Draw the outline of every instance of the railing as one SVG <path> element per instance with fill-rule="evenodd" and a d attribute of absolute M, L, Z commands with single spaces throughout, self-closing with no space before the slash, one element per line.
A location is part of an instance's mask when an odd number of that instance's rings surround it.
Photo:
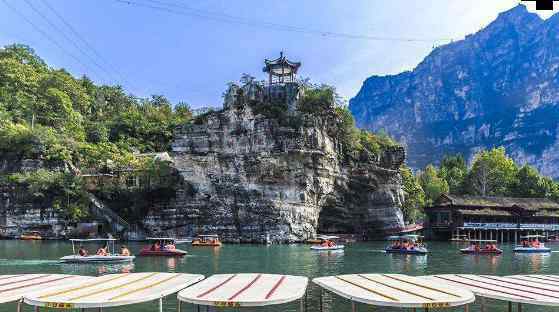
<path fill-rule="evenodd" d="M 92 204 L 91 210 L 93 214 L 97 216 L 106 220 L 111 226 L 113 232 L 122 232 L 130 227 L 129 223 L 109 208 L 105 207 L 105 205 L 91 193 L 88 193 L 88 196 Z"/>

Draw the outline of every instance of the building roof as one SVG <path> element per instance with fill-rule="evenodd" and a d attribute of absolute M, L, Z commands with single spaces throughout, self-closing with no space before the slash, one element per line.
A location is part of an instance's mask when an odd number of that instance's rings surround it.
<path fill-rule="evenodd" d="M 452 206 L 475 207 L 480 208 L 484 207 L 491 208 L 505 208 L 518 207 L 527 210 L 537 211 L 540 210 L 559 210 L 559 203 L 547 198 L 523 198 L 501 197 L 480 196 L 464 195 L 455 195 L 443 194 L 436 202 L 436 206 Z"/>
<path fill-rule="evenodd" d="M 265 66 L 263 69 L 263 71 L 271 74 L 277 76 L 288 76 L 292 74 L 290 73 L 296 74 L 301 64 L 300 62 L 291 62 L 283 55 L 282 51 L 279 58 L 272 60 L 265 59 Z"/>
<path fill-rule="evenodd" d="M 464 209 L 458 209 L 457 211 L 463 215 L 474 215 L 478 216 L 480 215 L 501 216 L 509 216 L 513 215 L 508 211 L 502 210 L 489 209 L 485 208 L 487 209 L 470 210 Z"/>

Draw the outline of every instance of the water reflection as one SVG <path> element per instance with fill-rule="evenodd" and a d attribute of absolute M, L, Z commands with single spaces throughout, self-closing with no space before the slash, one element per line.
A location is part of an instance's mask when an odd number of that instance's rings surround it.
<path fill-rule="evenodd" d="M 389 253 L 385 255 L 390 259 L 390 270 L 396 272 L 424 271 L 428 263 L 428 255 L 417 255 L 407 254 Z"/>
<path fill-rule="evenodd" d="M 514 258 L 517 262 L 520 267 L 529 268 L 531 273 L 536 273 L 540 272 L 545 268 L 549 267 L 549 263 L 551 259 L 551 253 L 515 253 Z"/>
<path fill-rule="evenodd" d="M 60 263 L 61 271 L 66 274 L 93 275 L 102 275 L 112 273 L 130 273 L 134 271 L 135 265 L 134 263 L 121 263 L 107 264 L 93 263 L 89 264 L 77 263 Z"/>
<path fill-rule="evenodd" d="M 467 268 L 473 273 L 482 272 L 488 274 L 494 274 L 497 272 L 502 260 L 502 255 L 493 255 L 485 254 L 487 255 L 473 254 L 460 254 L 461 259 L 463 264 L 462 267 Z"/>

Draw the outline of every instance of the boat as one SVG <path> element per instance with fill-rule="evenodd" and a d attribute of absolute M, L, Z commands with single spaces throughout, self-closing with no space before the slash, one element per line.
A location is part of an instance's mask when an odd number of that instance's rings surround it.
<path fill-rule="evenodd" d="M 548 235 L 547 242 L 550 243 L 555 243 L 559 242 L 559 235 L 550 235 L 549 237 Z"/>
<path fill-rule="evenodd" d="M 551 252 L 551 248 L 545 247 L 544 243 L 540 242 L 540 238 L 544 239 L 546 237 L 542 235 L 529 235 L 521 237 L 521 244 L 516 246 L 512 251 L 519 253 L 546 253 Z"/>
<path fill-rule="evenodd" d="M 395 242 L 385 248 L 386 253 L 406 254 L 419 255 L 424 255 L 428 253 L 427 249 L 421 240 L 423 237 L 419 235 L 415 235 L 407 234 L 409 235 L 394 236 L 388 237 L 388 240 Z"/>
<path fill-rule="evenodd" d="M 221 241 L 219 239 L 218 235 L 214 234 L 211 234 L 207 235 L 199 235 L 193 240 L 192 241 L 192 246 L 204 246 L 217 247 L 222 245 Z"/>
<path fill-rule="evenodd" d="M 497 255 L 502 253 L 503 251 L 496 246 L 497 241 L 495 240 L 470 240 L 471 244 L 470 246 L 466 248 L 460 249 L 460 252 L 464 254 L 483 255 Z M 483 248 L 479 246 L 484 243 L 487 245 L 495 245 L 494 249 L 490 247 L 489 248 L 485 247 Z"/>
<path fill-rule="evenodd" d="M 115 243 L 116 239 L 112 238 L 99 238 L 95 239 L 69 239 L 72 243 L 72 248 L 73 254 L 60 258 L 61 263 L 91 263 L 104 262 L 102 263 L 111 262 L 130 262 L 134 260 L 135 256 L 131 255 L 127 256 L 116 254 L 114 250 L 115 248 Z M 80 255 L 79 250 L 76 250 L 75 245 L 77 243 L 93 243 L 96 242 L 104 242 L 104 244 L 108 250 L 107 255 Z"/>
<path fill-rule="evenodd" d="M 336 236 L 329 236 L 323 235 L 316 238 L 320 240 L 320 244 L 313 245 L 309 248 L 312 250 L 319 251 L 343 250 L 346 246 L 337 244 L 336 240 L 340 238 Z"/>
<path fill-rule="evenodd" d="M 191 244 L 193 240 L 192 238 L 187 237 L 185 238 L 175 238 L 175 243 L 176 245 L 183 244 Z"/>
<path fill-rule="evenodd" d="M 40 233 L 41 232 L 35 231 L 31 231 L 29 232 L 24 233 L 18 237 L 22 240 L 42 240 L 43 238 Z"/>
<path fill-rule="evenodd" d="M 450 241 L 457 242 L 467 242 L 471 241 L 468 237 L 467 235 L 454 235 L 450 240 Z"/>
<path fill-rule="evenodd" d="M 175 248 L 176 242 L 174 238 L 164 237 L 149 237 L 145 239 L 151 243 L 140 250 L 139 256 L 171 256 L 179 257 L 183 256 L 187 254 L 187 252 L 183 250 Z"/>

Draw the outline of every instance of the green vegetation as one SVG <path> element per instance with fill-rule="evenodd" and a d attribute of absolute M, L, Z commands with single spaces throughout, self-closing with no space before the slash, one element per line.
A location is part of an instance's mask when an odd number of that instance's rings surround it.
<path fill-rule="evenodd" d="M 83 217 L 83 183 L 72 173 L 62 170 L 65 164 L 82 172 L 135 172 L 139 171 L 154 172 L 146 161 L 138 159 L 137 153 L 164 151 L 169 150 L 174 128 L 192 120 L 192 114 L 188 105 L 181 103 L 173 105 L 165 97 L 157 95 L 144 99 L 129 95 L 119 86 L 96 85 L 87 77 L 76 79 L 63 69 L 52 69 L 28 47 L 23 45 L 10 45 L 0 50 L 0 153 L 4 159 L 16 162 L 23 159 L 41 159 L 48 169 L 2 177 L 2 181 L 10 181 L 28 189 L 31 193 L 40 197 L 50 193 L 55 206 L 65 210 L 71 218 Z"/>
<path fill-rule="evenodd" d="M 334 87 L 327 85 L 313 85 L 308 83 L 304 83 L 304 94 L 299 103 L 298 110 L 309 115 L 316 115 L 320 116 L 333 117 L 336 126 L 333 135 L 337 136 L 344 149 L 347 154 L 357 153 L 367 153 L 375 155 L 380 155 L 386 149 L 399 146 L 399 144 L 383 132 L 375 133 L 365 130 L 358 129 L 355 125 L 355 121 L 345 102 L 337 93 Z"/>
<path fill-rule="evenodd" d="M 6 180 L 24 188 L 23 196 L 28 196 L 31 201 L 42 207 L 53 207 L 64 215 L 70 220 L 77 220 L 87 215 L 86 211 L 89 201 L 84 188 L 82 180 L 78 177 L 72 174 L 59 171 L 51 171 L 44 169 L 39 169 L 35 171 L 20 173 L 15 173 L 8 176 Z"/>
<path fill-rule="evenodd" d="M 410 168 L 404 165 L 403 164 L 400 171 L 402 176 L 403 190 L 405 194 L 405 199 L 402 207 L 404 218 L 406 222 L 413 223 L 417 222 L 423 218 L 423 208 L 425 205 L 425 193 L 422 187 L 419 182 L 418 178 L 416 178 Z"/>
<path fill-rule="evenodd" d="M 447 193 L 461 195 L 496 196 L 536 198 L 550 198 L 559 201 L 559 184 L 548 177 L 542 175 L 534 168 L 528 165 L 520 167 L 507 155 L 504 146 L 487 150 L 479 151 L 474 157 L 471 165 L 468 169 L 465 159 L 460 155 L 445 156 L 438 168 L 431 165 L 426 166 L 423 170 L 417 173 L 416 178 L 421 186 L 425 199 L 425 205 L 432 205 L 442 193 Z"/>

